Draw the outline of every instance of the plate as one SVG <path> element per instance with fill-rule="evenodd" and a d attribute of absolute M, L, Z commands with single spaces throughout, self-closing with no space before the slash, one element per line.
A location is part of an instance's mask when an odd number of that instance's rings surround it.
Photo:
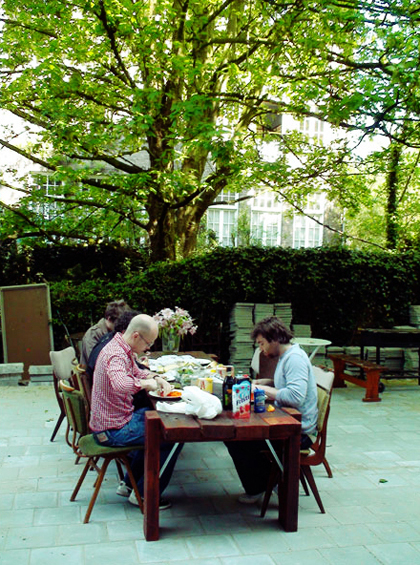
<path fill-rule="evenodd" d="M 209 364 L 213 361 L 210 359 L 198 358 L 194 360 L 204 366 Z"/>
<path fill-rule="evenodd" d="M 168 382 L 176 381 L 175 376 L 171 375 L 166 376 L 165 374 L 161 374 L 163 375 L 158 375 L 160 376 Z"/>
<path fill-rule="evenodd" d="M 151 391 L 149 392 L 150 396 L 151 396 L 160 400 L 168 400 L 175 401 L 181 399 L 181 391 L 177 391 L 175 392 L 180 392 L 180 395 L 178 396 L 162 396 L 156 391 Z"/>

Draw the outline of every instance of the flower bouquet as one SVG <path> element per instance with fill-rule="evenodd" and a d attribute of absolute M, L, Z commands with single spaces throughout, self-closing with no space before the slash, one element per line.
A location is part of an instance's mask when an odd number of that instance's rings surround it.
<path fill-rule="evenodd" d="M 175 311 L 169 308 L 162 309 L 161 311 L 154 315 L 154 320 L 158 323 L 159 329 L 159 334 L 162 339 L 162 351 L 179 351 L 180 338 L 188 333 L 193 334 L 196 332 L 197 328 L 194 324 L 191 315 L 185 310 L 175 306 Z"/>

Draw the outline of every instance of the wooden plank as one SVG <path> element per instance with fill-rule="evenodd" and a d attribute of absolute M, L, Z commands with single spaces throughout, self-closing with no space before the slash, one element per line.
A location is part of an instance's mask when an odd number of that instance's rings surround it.
<path fill-rule="evenodd" d="M 300 422 L 291 416 L 287 415 L 282 415 L 274 418 L 270 417 L 263 419 L 268 424 L 269 438 L 273 440 L 286 438 L 292 435 L 300 434 L 301 428 Z"/>
<path fill-rule="evenodd" d="M 144 534 L 147 541 L 155 541 L 159 539 L 159 479 L 160 457 L 161 421 L 159 414 L 155 411 L 149 411 L 145 413 L 145 428 L 146 432 L 145 445 L 145 462 L 144 485 L 145 492 L 144 507 L 144 519 L 143 524 Z"/>
<path fill-rule="evenodd" d="M 331 354 L 330 353 L 329 358 L 333 360 L 339 360 L 347 364 L 358 367 L 365 370 L 374 369 L 380 371 L 386 371 L 387 368 L 371 361 L 361 359 L 351 355 Z"/>
<path fill-rule="evenodd" d="M 238 420 L 234 420 L 235 424 L 235 439 L 240 440 L 260 440 L 269 438 L 269 431 L 270 427 L 260 416 L 260 414 L 256 414 L 252 413 L 249 419 Z"/>
<path fill-rule="evenodd" d="M 285 442 L 283 453 L 284 471 L 278 486 L 279 504 L 279 509 L 278 520 L 286 532 L 295 532 L 298 528 L 298 507 L 299 487 L 300 465 L 300 434 L 289 437 Z"/>
<path fill-rule="evenodd" d="M 221 440 L 227 440 L 235 438 L 235 427 L 234 420 L 232 419 L 230 411 L 224 411 L 213 420 L 200 419 L 198 422 L 201 428 L 201 438 L 206 441 Z"/>
<path fill-rule="evenodd" d="M 159 416 L 161 421 L 162 431 L 162 436 L 165 441 L 181 442 L 192 441 L 200 441 L 202 438 L 202 433 L 200 425 L 195 418 L 189 415 L 159 412 Z"/>

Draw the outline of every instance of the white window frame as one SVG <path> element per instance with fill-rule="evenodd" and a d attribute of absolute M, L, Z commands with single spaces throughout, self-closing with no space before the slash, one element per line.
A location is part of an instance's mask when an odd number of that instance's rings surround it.
<path fill-rule="evenodd" d="M 306 117 L 300 121 L 300 127 L 299 125 L 300 132 L 321 143 L 324 139 L 325 130 L 325 126 L 324 122 L 313 117 Z"/>
<path fill-rule="evenodd" d="M 251 202 L 251 237 L 263 245 L 270 246 L 281 246 L 281 238 L 283 207 L 283 202 L 276 193 L 267 191 L 256 195 Z M 276 224 L 276 237 L 273 236 L 272 229 Z"/>
<path fill-rule="evenodd" d="M 219 244 L 226 247 L 235 247 L 238 243 L 237 232 L 233 238 L 234 228 L 237 228 L 238 222 L 238 211 L 239 207 L 237 201 L 233 204 L 218 204 L 208 208 L 206 221 L 207 229 L 214 231 Z M 223 202 L 236 201 L 238 197 L 238 194 L 225 191 L 222 191 L 218 196 L 215 201 Z M 211 215 L 214 219 L 210 220 Z"/>
<path fill-rule="evenodd" d="M 323 241 L 323 228 L 325 205 L 325 195 L 321 193 L 314 195 L 308 196 L 303 215 L 295 212 L 293 222 L 293 248 L 310 248 L 322 246 Z M 317 223 L 315 219 L 319 221 Z"/>

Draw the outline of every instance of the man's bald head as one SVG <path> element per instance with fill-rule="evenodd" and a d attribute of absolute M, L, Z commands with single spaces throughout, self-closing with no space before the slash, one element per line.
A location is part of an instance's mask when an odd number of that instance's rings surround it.
<path fill-rule="evenodd" d="M 135 352 L 140 354 L 150 348 L 151 346 L 158 336 L 158 324 L 151 316 L 144 314 L 139 314 L 131 320 L 124 335 L 124 339 L 132 348 Z"/>
<path fill-rule="evenodd" d="M 151 316 L 144 314 L 140 314 L 131 319 L 126 331 L 129 335 L 136 331 L 143 333 L 158 332 L 158 327 L 157 323 Z"/>

